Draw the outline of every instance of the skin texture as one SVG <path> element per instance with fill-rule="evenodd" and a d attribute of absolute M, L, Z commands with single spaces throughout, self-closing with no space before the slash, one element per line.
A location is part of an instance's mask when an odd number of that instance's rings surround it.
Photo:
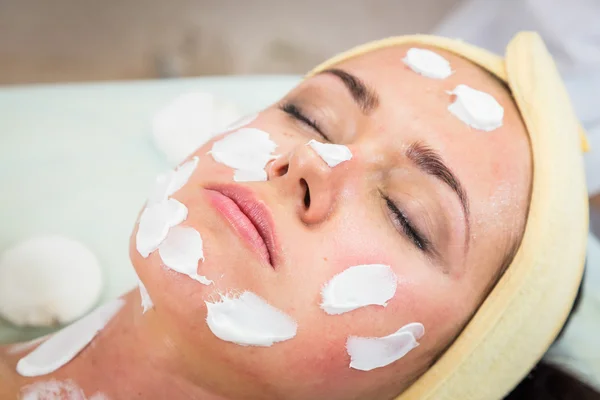
<path fill-rule="evenodd" d="M 428 367 L 453 340 L 477 308 L 501 272 L 502 266 L 520 238 L 526 218 L 532 169 L 527 134 L 509 92 L 489 74 L 460 57 L 434 49 L 449 60 L 455 73 L 443 81 L 417 75 L 401 62 L 409 46 L 399 46 L 370 53 L 335 66 L 360 78 L 378 94 L 378 106 L 367 114 L 357 106 L 339 77 L 325 73 L 306 80 L 284 98 L 299 107 L 308 119 L 315 121 L 332 142 L 349 146 L 354 158 L 331 169 L 305 144 L 311 139 L 326 141 L 315 130 L 280 110 L 277 104 L 263 111 L 249 126 L 266 131 L 277 144 L 278 159 L 267 166 L 269 181 L 239 184 L 251 189 L 256 197 L 268 207 L 273 217 L 281 260 L 274 271 L 234 231 L 210 203 L 203 188 L 220 183 L 232 183 L 233 171 L 207 156 L 213 141 L 198 149 L 199 165 L 186 186 L 172 197 L 187 205 L 190 214 L 183 225 L 193 226 L 203 235 L 205 259 L 198 271 L 216 283 L 207 287 L 163 267 L 157 251 L 144 260 L 135 249 L 135 230 L 131 242 L 131 258 L 156 307 L 142 316 L 138 305 L 129 305 L 119 318 L 133 348 L 146 347 L 157 378 L 159 371 L 175 376 L 189 398 L 268 399 L 388 399 L 401 392 Z M 251 290 L 298 321 L 297 337 L 268 348 L 244 347 L 218 340 L 207 328 L 205 300 L 216 299 L 216 293 Z M 333 317 L 319 309 L 321 286 L 349 266 L 373 263 L 390 264 L 399 279 L 396 295 L 386 307 L 371 306 Z M 389 335 L 410 322 L 421 322 L 427 330 L 418 347 L 393 365 L 367 372 L 350 369 L 345 344 L 348 335 L 375 337 Z M 446 110 L 454 98 L 446 93 L 461 83 L 489 93 L 505 108 L 504 126 L 490 133 L 469 128 Z M 421 172 L 405 154 L 416 143 L 436 150 L 460 181 L 468 199 L 470 229 L 457 195 L 437 178 Z M 387 206 L 382 194 L 390 197 L 411 223 L 432 245 L 424 252 L 406 234 Z M 140 361 L 136 376 L 148 371 L 148 365 Z M 126 360 L 132 350 L 124 348 L 119 357 Z M 95 386 L 91 388 L 111 395 L 110 389 Z M 304 204 L 308 187 L 311 204 Z M 140 301 L 135 292 L 128 301 Z M 127 326 L 127 314 L 136 322 Z"/>

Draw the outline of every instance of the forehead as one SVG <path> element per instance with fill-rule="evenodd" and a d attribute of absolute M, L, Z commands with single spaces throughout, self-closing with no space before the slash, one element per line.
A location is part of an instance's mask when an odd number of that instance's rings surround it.
<path fill-rule="evenodd" d="M 390 140 L 400 146 L 405 146 L 413 141 L 421 141 L 440 152 L 446 162 L 464 185 L 469 196 L 474 225 L 487 224 L 489 219 L 506 213 L 514 223 L 524 218 L 527 205 L 531 174 L 531 165 L 528 136 L 520 115 L 508 89 L 486 71 L 467 60 L 450 52 L 426 46 L 414 45 L 404 45 L 377 50 L 342 62 L 334 66 L 357 76 L 374 89 L 379 95 L 380 105 L 371 118 L 377 126 L 378 140 Z M 464 84 L 493 96 L 504 109 L 503 126 L 490 132 L 486 132 L 469 127 L 448 111 L 448 107 L 455 99 L 450 93 L 458 84 Z M 445 79 L 434 79 L 423 76 L 411 70 L 402 60 L 411 47 L 425 48 L 434 51 L 450 62 L 453 74 Z M 335 77 L 322 77 L 334 81 Z"/>

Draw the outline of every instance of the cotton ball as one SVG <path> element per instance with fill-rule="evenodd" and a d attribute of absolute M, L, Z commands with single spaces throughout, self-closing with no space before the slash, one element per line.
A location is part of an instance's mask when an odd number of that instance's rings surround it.
<path fill-rule="evenodd" d="M 195 150 L 242 116 L 237 106 L 233 103 L 217 98 L 212 93 L 202 92 L 191 92 L 178 96 L 156 114 L 152 122 L 152 131 L 155 144 L 165 155 L 169 161 L 175 165 L 180 163 Z"/>
<path fill-rule="evenodd" d="M 0 316 L 18 326 L 50 326 L 58 323 L 63 324 L 76 320 L 93 307 L 98 300 L 102 289 L 102 277 L 101 268 L 95 255 L 84 245 L 74 240 L 59 236 L 44 236 L 30 239 L 20 243 L 4 252 L 0 257 Z"/>

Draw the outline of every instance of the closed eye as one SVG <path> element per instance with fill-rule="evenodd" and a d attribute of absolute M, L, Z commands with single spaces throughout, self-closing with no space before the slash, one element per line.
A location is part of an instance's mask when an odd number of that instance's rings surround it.
<path fill-rule="evenodd" d="M 404 212 L 399 209 L 390 198 L 382 194 L 387 206 L 391 213 L 395 224 L 399 230 L 421 250 L 428 253 L 431 244 L 429 240 L 416 229 Z"/>
<path fill-rule="evenodd" d="M 296 104 L 289 102 L 285 102 L 279 105 L 279 109 L 281 110 L 298 121 L 304 124 L 320 135 L 324 139 L 328 142 L 332 142 L 322 130 L 316 120 L 309 118 Z"/>

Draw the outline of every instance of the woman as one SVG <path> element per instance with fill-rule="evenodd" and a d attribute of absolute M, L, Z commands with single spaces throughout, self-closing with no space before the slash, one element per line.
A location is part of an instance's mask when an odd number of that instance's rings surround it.
<path fill-rule="evenodd" d="M 233 148 L 243 155 L 244 145 L 224 141 L 232 132 L 201 146 L 183 169 L 192 173 L 169 197 L 186 206 L 187 215 L 172 224 L 199 232 L 202 237 L 171 243 L 169 237 L 150 247 L 141 222 L 131 239 L 131 260 L 146 289 L 127 294 L 89 345 L 63 365 L 36 377 L 23 377 L 14 371 L 28 353 L 5 354 L 1 375 L 6 398 L 38 389 L 34 382 L 66 382 L 82 391 L 87 397 L 99 392 L 112 399 L 148 398 L 251 399 L 353 399 L 427 398 L 491 399 L 503 397 L 528 373 L 563 326 L 580 284 L 585 244 L 587 213 L 578 124 L 546 50 L 536 34 L 521 34 L 508 46 L 506 61 L 460 42 L 421 36 L 390 39 L 354 49 L 323 64 L 285 97 L 243 127 L 269 133 L 256 148 L 266 149 L 274 141 L 276 159 L 267 158 L 265 182 L 235 183 L 231 176 L 256 178 L 255 158 L 227 160 L 222 151 Z M 327 307 L 330 281 L 350 267 L 376 264 L 389 267 L 396 278 L 392 297 L 351 310 L 333 311 Z M 229 304 L 245 290 L 255 294 L 283 315 L 278 334 L 259 344 L 211 315 L 214 304 Z M 351 338 L 385 338 L 394 334 L 416 340 L 410 350 L 367 367 L 358 364 Z M 407 56 L 410 49 L 430 50 L 448 62 L 451 70 L 443 76 L 444 60 L 432 72 Z M 346 146 L 333 148 L 307 144 L 310 140 Z M 185 262 L 194 256 L 202 261 L 189 271 Z M 190 255 L 188 244 L 202 245 L 203 252 Z M 224 320 L 235 319 L 237 309 L 232 306 Z M 463 93 L 460 84 L 478 91 Z M 363 280 L 352 282 L 360 292 Z"/>

